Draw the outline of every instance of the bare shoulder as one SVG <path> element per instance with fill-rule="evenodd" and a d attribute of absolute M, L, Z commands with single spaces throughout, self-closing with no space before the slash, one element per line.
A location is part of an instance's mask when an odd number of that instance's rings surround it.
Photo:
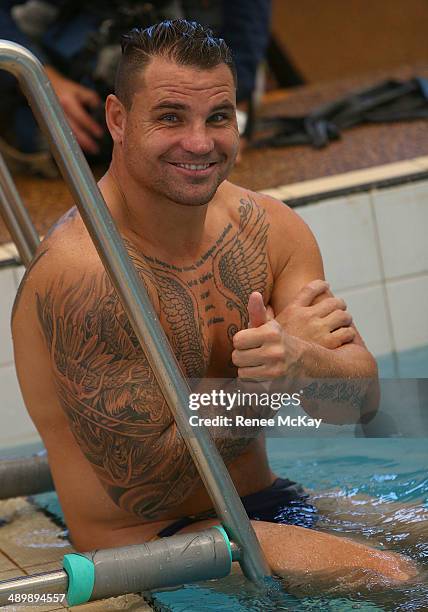
<path fill-rule="evenodd" d="M 247 204 L 259 210 L 259 214 L 264 214 L 265 222 L 269 226 L 268 237 L 268 246 L 269 258 L 274 272 L 280 273 L 292 257 L 319 258 L 318 246 L 311 230 L 299 214 L 284 202 L 265 194 L 240 187 L 229 182 L 226 190 L 230 198 L 235 204 L 238 200 L 241 207 Z"/>
<path fill-rule="evenodd" d="M 234 203 L 238 202 L 243 203 L 250 201 L 263 210 L 267 216 L 268 222 L 272 225 L 271 230 L 272 236 L 284 239 L 284 230 L 291 239 L 300 238 L 301 231 L 306 232 L 310 230 L 301 217 L 289 206 L 284 202 L 266 194 L 228 183 L 225 187 L 225 193 L 230 201 Z"/>
<path fill-rule="evenodd" d="M 258 202 L 266 211 L 270 224 L 271 241 L 276 244 L 281 244 L 282 248 L 285 246 L 284 241 L 286 239 L 291 251 L 299 242 L 311 240 L 312 236 L 312 232 L 299 214 L 284 202 L 263 193 L 255 193 L 254 196 Z"/>
<path fill-rule="evenodd" d="M 72 208 L 54 225 L 40 245 L 20 284 L 13 308 L 12 315 L 12 324 L 21 313 L 27 314 L 32 305 L 37 294 L 46 290 L 50 285 L 63 279 L 67 279 L 71 282 L 81 281 L 84 277 L 98 273 L 102 271 L 102 264 L 79 215 L 76 208 Z"/>
<path fill-rule="evenodd" d="M 12 311 L 12 332 L 15 348 L 24 345 L 29 333 L 38 342 L 46 343 L 46 339 L 51 340 L 52 331 L 57 324 L 64 326 L 68 315 L 67 325 L 72 321 L 75 328 L 91 326 L 112 314 L 126 325 L 128 321 L 116 291 L 105 270 L 104 266 L 80 216 L 75 209 L 71 209 L 52 229 L 40 245 L 36 254 L 21 282 Z M 153 283 L 150 274 L 150 267 L 144 256 L 129 242 L 125 240 L 125 246 L 157 310 L 159 306 Z"/>

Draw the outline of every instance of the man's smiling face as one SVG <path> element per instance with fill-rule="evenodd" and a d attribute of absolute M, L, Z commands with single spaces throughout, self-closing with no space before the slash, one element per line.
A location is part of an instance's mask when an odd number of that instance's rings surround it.
<path fill-rule="evenodd" d="M 213 197 L 218 187 L 231 171 L 238 150 L 239 140 L 235 111 L 235 87 L 231 71 L 224 63 L 210 69 L 200 69 L 190 66 L 184 66 L 162 57 L 154 57 L 141 75 L 135 76 L 142 83 L 137 85 L 130 110 L 126 113 L 126 122 L 122 145 L 123 151 L 123 162 L 129 174 L 144 192 L 181 204 L 190 206 L 207 204 Z"/>

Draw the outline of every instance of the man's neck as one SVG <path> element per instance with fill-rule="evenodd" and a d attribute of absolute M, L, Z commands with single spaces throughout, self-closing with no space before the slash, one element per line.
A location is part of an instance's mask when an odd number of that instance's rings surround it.
<path fill-rule="evenodd" d="M 127 188 L 122 188 L 121 185 L 130 183 L 120 180 L 111 166 L 99 183 L 100 189 L 120 232 L 138 247 L 143 250 L 147 247 L 155 249 L 156 253 L 185 259 L 197 257 L 206 247 L 209 236 L 207 230 L 207 221 L 208 205 L 194 206 L 187 206 L 165 199 L 161 201 L 139 191 Z"/>

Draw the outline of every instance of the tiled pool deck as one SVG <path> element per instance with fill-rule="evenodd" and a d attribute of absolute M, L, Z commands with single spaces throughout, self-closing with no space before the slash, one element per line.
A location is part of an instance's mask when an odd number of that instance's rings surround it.
<path fill-rule="evenodd" d="M 73 548 L 63 534 L 63 529 L 55 524 L 51 519 L 42 512 L 38 510 L 28 501 L 22 498 L 0 501 L 0 522 L 4 523 L 0 526 L 0 581 L 11 579 L 16 577 L 58 570 L 62 568 L 62 559 L 64 555 L 73 552 Z M 102 612 L 110 610 L 139 610 L 143 612 L 152 609 L 139 594 L 130 594 L 93 602 L 68 608 L 66 604 L 57 604 L 25 606 L 12 605 L 0 608 L 8 612 L 33 609 L 42 612 L 54 610 L 77 610 L 84 612 Z"/>

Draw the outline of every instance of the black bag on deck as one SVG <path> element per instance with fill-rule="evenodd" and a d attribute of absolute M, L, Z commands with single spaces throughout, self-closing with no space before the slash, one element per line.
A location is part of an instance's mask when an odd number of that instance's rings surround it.
<path fill-rule="evenodd" d="M 332 140 L 339 138 L 341 131 L 361 123 L 372 122 L 386 122 L 401 121 L 428 118 L 428 79 L 416 77 L 408 81 L 389 80 L 373 87 L 351 94 L 337 101 L 322 106 L 306 116 L 296 117 L 272 117 L 256 119 L 253 128 L 253 132 L 263 132 L 263 136 L 254 138 L 252 145 L 257 148 L 262 147 L 279 147 L 300 144 L 309 144 L 316 148 L 324 147 Z"/>

